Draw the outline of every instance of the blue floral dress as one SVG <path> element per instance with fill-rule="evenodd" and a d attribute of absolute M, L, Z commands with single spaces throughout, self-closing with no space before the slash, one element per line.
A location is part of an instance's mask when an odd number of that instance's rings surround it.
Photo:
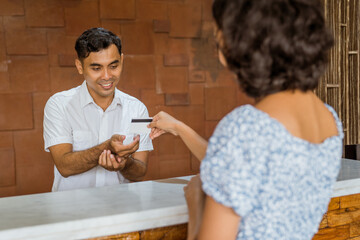
<path fill-rule="evenodd" d="M 326 105 L 336 120 L 338 135 L 328 138 L 320 144 L 314 144 L 291 135 L 282 124 L 267 114 L 250 105 L 244 105 L 234 110 L 221 120 L 209 142 L 206 155 L 201 164 L 201 176 L 204 191 L 216 201 L 234 210 L 241 218 L 238 231 L 237 239 L 281 240 L 310 239 L 317 231 L 323 215 L 326 211 L 331 195 L 332 189 L 337 177 L 340 168 L 343 132 L 341 123 L 338 118 L 336 113 L 330 106 Z"/>

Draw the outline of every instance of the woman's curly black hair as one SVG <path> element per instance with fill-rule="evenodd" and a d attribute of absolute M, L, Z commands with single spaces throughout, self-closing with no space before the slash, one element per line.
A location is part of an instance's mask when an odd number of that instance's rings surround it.
<path fill-rule="evenodd" d="M 120 38 L 110 31 L 106 29 L 102 28 L 92 28 L 83 32 L 81 36 L 77 39 L 75 45 L 75 49 L 77 53 L 79 59 L 82 60 L 87 57 L 88 57 L 91 52 L 97 52 L 104 49 L 108 48 L 111 44 L 115 44 L 117 48 L 120 55 L 121 55 L 121 49 L 122 47 Z"/>
<path fill-rule="evenodd" d="M 319 78 L 323 74 L 327 61 L 327 51 L 333 46 L 333 38 L 325 25 L 322 6 L 317 0 L 214 0 L 212 11 L 218 28 L 222 32 L 223 42 L 220 47 L 229 67 L 237 76 L 241 87 L 249 96 L 257 98 L 281 91 L 292 89 L 299 89 L 303 91 L 312 90 L 317 87 Z"/>

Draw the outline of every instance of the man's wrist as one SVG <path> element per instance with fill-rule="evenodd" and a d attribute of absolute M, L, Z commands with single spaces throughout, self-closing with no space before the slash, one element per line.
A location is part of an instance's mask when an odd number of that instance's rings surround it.
<path fill-rule="evenodd" d="M 131 153 L 130 155 L 129 155 L 125 158 L 127 158 L 127 161 L 133 162 L 135 160 L 132 155 Z"/>
<path fill-rule="evenodd" d="M 112 153 L 113 151 L 111 144 L 111 139 L 106 140 L 103 144 L 103 148 L 102 151 L 105 150 L 110 150 Z"/>
<path fill-rule="evenodd" d="M 122 170 L 122 171 L 126 171 L 134 162 L 135 160 L 132 155 L 133 154 L 128 155 L 130 156 L 124 157 L 126 161 L 126 163 L 123 169 Z"/>

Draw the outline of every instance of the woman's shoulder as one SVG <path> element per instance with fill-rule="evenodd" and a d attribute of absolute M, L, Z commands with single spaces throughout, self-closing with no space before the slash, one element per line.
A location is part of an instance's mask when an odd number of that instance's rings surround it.
<path fill-rule="evenodd" d="M 225 133 L 229 135 L 237 135 L 241 132 L 252 130 L 252 131 L 256 131 L 259 127 L 265 124 L 272 124 L 268 120 L 268 116 L 250 104 L 246 104 L 238 107 L 233 110 L 224 117 L 219 123 L 214 131 L 214 135 L 218 135 L 218 134 L 222 135 Z"/>
<path fill-rule="evenodd" d="M 340 119 L 337 113 L 334 109 L 334 108 L 329 105 L 326 103 L 325 102 L 325 107 L 329 110 L 335 120 L 336 124 L 339 134 L 338 134 L 341 139 L 344 137 L 343 129 L 341 120 Z"/>
<path fill-rule="evenodd" d="M 225 127 L 226 125 L 232 122 L 237 123 L 242 123 L 253 122 L 253 120 L 257 117 L 258 113 L 257 109 L 253 106 L 249 104 L 247 104 L 238 107 L 234 109 L 223 118 L 219 123 Z"/>

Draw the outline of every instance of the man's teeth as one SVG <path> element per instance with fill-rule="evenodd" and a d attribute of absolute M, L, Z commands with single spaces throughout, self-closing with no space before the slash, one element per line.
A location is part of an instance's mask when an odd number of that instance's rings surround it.
<path fill-rule="evenodd" d="M 102 84 L 102 86 L 107 87 L 111 85 L 111 83 L 107 83 L 109 84 Z"/>

